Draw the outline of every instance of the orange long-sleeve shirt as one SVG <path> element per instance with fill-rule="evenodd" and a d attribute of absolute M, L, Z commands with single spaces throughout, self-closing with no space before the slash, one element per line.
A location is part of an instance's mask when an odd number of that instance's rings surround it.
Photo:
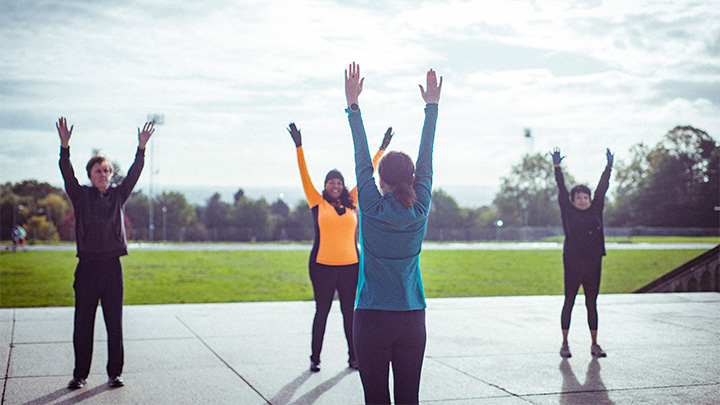
<path fill-rule="evenodd" d="M 356 210 L 346 209 L 345 213 L 341 215 L 336 211 L 335 207 L 323 198 L 322 194 L 313 185 L 308 172 L 302 146 L 296 148 L 299 169 L 304 190 L 308 204 L 313 213 L 315 232 L 315 239 L 310 260 L 321 264 L 337 266 L 358 263 L 356 232 L 358 220 Z M 372 161 L 375 168 L 383 154 L 383 150 L 378 150 Z M 357 207 L 357 187 L 349 191 L 351 197 Z"/>

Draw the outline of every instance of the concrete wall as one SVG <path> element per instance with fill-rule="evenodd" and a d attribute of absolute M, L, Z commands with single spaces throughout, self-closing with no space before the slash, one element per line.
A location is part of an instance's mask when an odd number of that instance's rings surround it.
<path fill-rule="evenodd" d="M 720 244 L 712 249 L 636 291 L 637 292 L 708 292 L 712 291 L 720 292 Z"/>

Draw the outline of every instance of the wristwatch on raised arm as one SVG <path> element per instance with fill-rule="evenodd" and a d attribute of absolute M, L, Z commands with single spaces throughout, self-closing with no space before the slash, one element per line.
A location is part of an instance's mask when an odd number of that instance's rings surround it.
<path fill-rule="evenodd" d="M 349 110 L 353 112 L 355 112 L 359 111 L 359 107 L 357 103 L 353 103 L 349 106 Z"/>

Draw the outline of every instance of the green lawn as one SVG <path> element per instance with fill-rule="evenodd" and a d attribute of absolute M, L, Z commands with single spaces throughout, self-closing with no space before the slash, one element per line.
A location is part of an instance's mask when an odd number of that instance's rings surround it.
<path fill-rule="evenodd" d="M 230 251 L 208 252 L 186 251 L 175 252 L 159 251 L 135 251 L 122 259 L 125 276 L 125 304 L 140 304 L 312 300 L 312 290 L 307 272 L 308 251 Z M 430 250 L 421 252 L 421 263 L 424 287 L 428 298 L 443 297 L 528 295 L 560 295 L 563 291 L 561 251 L 449 251 Z M 33 251 L 15 254 L 3 251 L 0 255 L 0 307 L 73 306 L 73 273 L 78 260 L 71 251 Z M 704 250 L 610 250 L 604 261 L 601 293 L 627 293 L 635 290 L 700 254 Z"/>
<path fill-rule="evenodd" d="M 707 243 L 720 244 L 720 238 L 716 237 L 686 237 L 664 236 L 633 236 L 631 237 L 605 237 L 606 243 Z M 564 236 L 555 236 L 551 237 L 542 238 L 542 241 L 549 242 L 557 242 L 562 243 L 564 240 Z"/>

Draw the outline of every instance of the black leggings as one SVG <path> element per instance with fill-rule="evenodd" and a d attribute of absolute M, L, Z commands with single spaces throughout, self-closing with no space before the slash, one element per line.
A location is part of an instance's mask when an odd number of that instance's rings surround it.
<path fill-rule="evenodd" d="M 389 311 L 362 309 L 355 309 L 354 336 L 356 352 L 366 404 L 390 404 L 389 383 L 389 367 L 392 362 L 394 388 L 394 403 L 399 404 L 417 404 L 421 373 L 426 341 L 425 310 L 405 311 Z"/>
<path fill-rule="evenodd" d="M 95 319 L 98 301 L 101 302 L 108 338 L 108 361 L 106 370 L 109 377 L 121 376 L 124 359 L 122 323 L 123 295 L 123 276 L 121 264 L 119 258 L 103 260 L 94 260 L 80 259 L 76 269 L 74 282 L 75 300 L 74 331 L 73 340 L 75 356 L 75 368 L 72 376 L 79 378 L 87 378 L 90 370 L 92 358 Z"/>
<path fill-rule="evenodd" d="M 327 318 L 333 302 L 335 292 L 337 289 L 340 302 L 341 311 L 343 316 L 344 329 L 348 347 L 349 361 L 355 361 L 355 353 L 353 343 L 353 312 L 357 290 L 359 263 L 342 266 L 330 266 L 311 262 L 309 266 L 310 279 L 312 283 L 316 308 L 312 329 L 311 358 L 313 362 L 319 363 L 325 333 Z"/>
<path fill-rule="evenodd" d="M 563 330 L 569 329 L 571 319 L 571 315 L 574 304 L 580 285 L 582 285 L 584 291 L 588 322 L 590 330 L 597 330 L 598 326 L 597 299 L 599 292 L 601 277 L 601 273 L 602 257 L 587 259 L 568 259 L 563 257 L 564 271 L 564 289 L 565 301 L 562 309 L 561 322 L 561 326 Z"/>

